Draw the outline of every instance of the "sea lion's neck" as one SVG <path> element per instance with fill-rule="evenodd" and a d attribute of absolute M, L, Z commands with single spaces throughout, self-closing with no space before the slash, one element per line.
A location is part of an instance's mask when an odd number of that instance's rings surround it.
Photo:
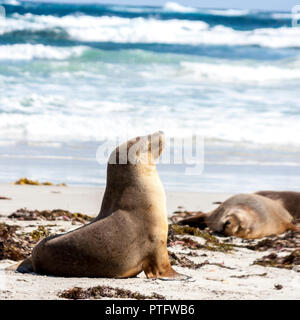
<path fill-rule="evenodd" d="M 113 166 L 121 166 L 119 165 L 109 165 L 107 172 L 107 183 L 100 212 L 96 220 L 104 218 L 110 215 L 117 210 L 121 210 L 132 211 L 137 209 L 154 210 L 152 211 L 162 210 L 161 203 L 165 203 L 165 192 L 156 169 L 155 165 L 151 166 L 141 166 L 131 167 L 129 171 L 128 168 L 119 168 Z M 160 204 L 160 208 L 156 208 L 156 204 Z M 167 211 L 164 206 L 163 210 Z M 154 197 L 156 201 L 153 201 Z"/>

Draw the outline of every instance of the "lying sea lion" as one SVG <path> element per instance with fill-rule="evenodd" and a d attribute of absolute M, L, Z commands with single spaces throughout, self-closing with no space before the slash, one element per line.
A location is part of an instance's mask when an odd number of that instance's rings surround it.
<path fill-rule="evenodd" d="M 122 278 L 133 277 L 143 271 L 148 278 L 183 278 L 177 272 L 172 269 L 169 260 L 167 248 L 167 240 L 168 228 L 165 192 L 156 169 L 156 162 L 163 150 L 165 138 L 163 132 L 158 132 L 151 135 L 133 139 L 119 146 L 111 153 L 107 169 L 107 185 L 101 209 L 99 216 L 89 224 L 65 234 L 45 238 L 34 247 L 31 257 L 19 265 L 17 271 L 24 272 L 32 271 L 41 274 L 71 277 L 103 277 Z"/>
<path fill-rule="evenodd" d="M 279 201 L 280 201 L 283 206 L 293 217 L 296 222 L 300 222 L 300 192 L 286 191 L 258 191 L 260 192 L 256 192 L 256 194 L 267 197 L 274 200 Z"/>
<path fill-rule="evenodd" d="M 179 224 L 183 225 L 187 224 L 191 226 L 197 226 L 202 227 L 206 225 L 212 230 L 223 234 L 227 236 L 235 236 L 248 239 L 262 238 L 262 237 L 280 234 L 288 230 L 300 231 L 298 227 L 293 224 L 293 218 L 285 208 L 278 202 L 263 196 L 254 194 L 238 194 L 221 203 L 221 205 L 210 213 L 206 214 L 201 213 L 197 216 L 181 220 Z"/>

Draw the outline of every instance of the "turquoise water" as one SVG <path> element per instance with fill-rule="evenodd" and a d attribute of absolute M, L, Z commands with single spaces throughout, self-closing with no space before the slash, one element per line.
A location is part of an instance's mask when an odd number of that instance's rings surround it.
<path fill-rule="evenodd" d="M 146 134 L 162 129 L 169 137 L 183 138 L 198 135 L 205 139 L 205 167 L 202 175 L 186 176 L 183 166 L 160 166 L 160 173 L 166 188 L 176 190 L 197 190 L 234 192 L 261 189 L 297 189 L 300 171 L 300 141 L 298 137 L 300 118 L 299 89 L 300 85 L 300 28 L 291 28 L 292 15 L 288 12 L 267 12 L 230 9 L 203 9 L 180 6 L 169 2 L 164 7 L 102 5 L 42 4 L 31 2 L 0 2 L 6 11 L 6 19 L 0 19 L 0 180 L 7 182 L 24 176 L 73 184 L 105 185 L 105 167 L 98 164 L 95 157 L 100 141 Z"/>

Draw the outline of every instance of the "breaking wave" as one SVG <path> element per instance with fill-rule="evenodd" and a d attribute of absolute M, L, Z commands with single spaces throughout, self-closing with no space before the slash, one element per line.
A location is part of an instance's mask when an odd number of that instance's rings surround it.
<path fill-rule="evenodd" d="M 252 30 L 236 30 L 232 28 L 221 25 L 211 26 L 207 23 L 203 21 L 184 20 L 172 19 L 168 20 L 148 19 L 139 17 L 131 19 L 112 16 L 95 17 L 83 15 L 76 16 L 70 15 L 59 17 L 48 15 L 34 15 L 29 13 L 24 15 L 15 14 L 11 17 L 6 19 L 0 29 L 0 35 L 12 34 L 19 31 L 18 36 L 31 32 L 52 31 L 53 36 L 57 35 L 64 38 L 87 42 L 143 43 L 183 44 L 196 45 L 219 45 L 242 46 L 257 46 L 273 48 L 300 48 L 300 28 L 281 27 L 279 28 L 260 28 Z"/>

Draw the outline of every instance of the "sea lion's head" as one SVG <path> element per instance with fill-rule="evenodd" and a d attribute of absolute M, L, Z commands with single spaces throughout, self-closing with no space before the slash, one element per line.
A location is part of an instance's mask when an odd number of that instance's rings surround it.
<path fill-rule="evenodd" d="M 152 206 L 154 209 L 154 204 L 158 204 L 165 203 L 165 196 L 163 187 L 156 169 L 156 163 L 164 148 L 165 142 L 165 136 L 163 132 L 159 131 L 149 135 L 134 138 L 127 141 L 115 148 L 110 155 L 107 168 L 107 180 L 106 189 L 99 216 L 103 217 L 107 216 L 116 210 L 122 208 L 127 210 L 135 208 L 148 208 Z M 162 200 L 153 201 L 153 194 L 158 199 L 162 198 Z"/>
<path fill-rule="evenodd" d="M 236 236 L 244 238 L 247 238 L 251 230 L 251 227 L 253 223 L 251 214 L 243 208 L 239 207 L 232 207 L 224 211 L 221 217 L 217 220 L 211 221 L 214 225 L 213 230 L 214 230 L 226 236 Z"/>
<path fill-rule="evenodd" d="M 165 136 L 163 132 L 159 131 L 152 134 L 144 136 L 141 136 L 131 139 L 117 147 L 111 154 L 109 160 L 109 164 L 126 165 L 134 165 L 151 166 L 155 165 L 163 150 L 165 143 Z"/>

